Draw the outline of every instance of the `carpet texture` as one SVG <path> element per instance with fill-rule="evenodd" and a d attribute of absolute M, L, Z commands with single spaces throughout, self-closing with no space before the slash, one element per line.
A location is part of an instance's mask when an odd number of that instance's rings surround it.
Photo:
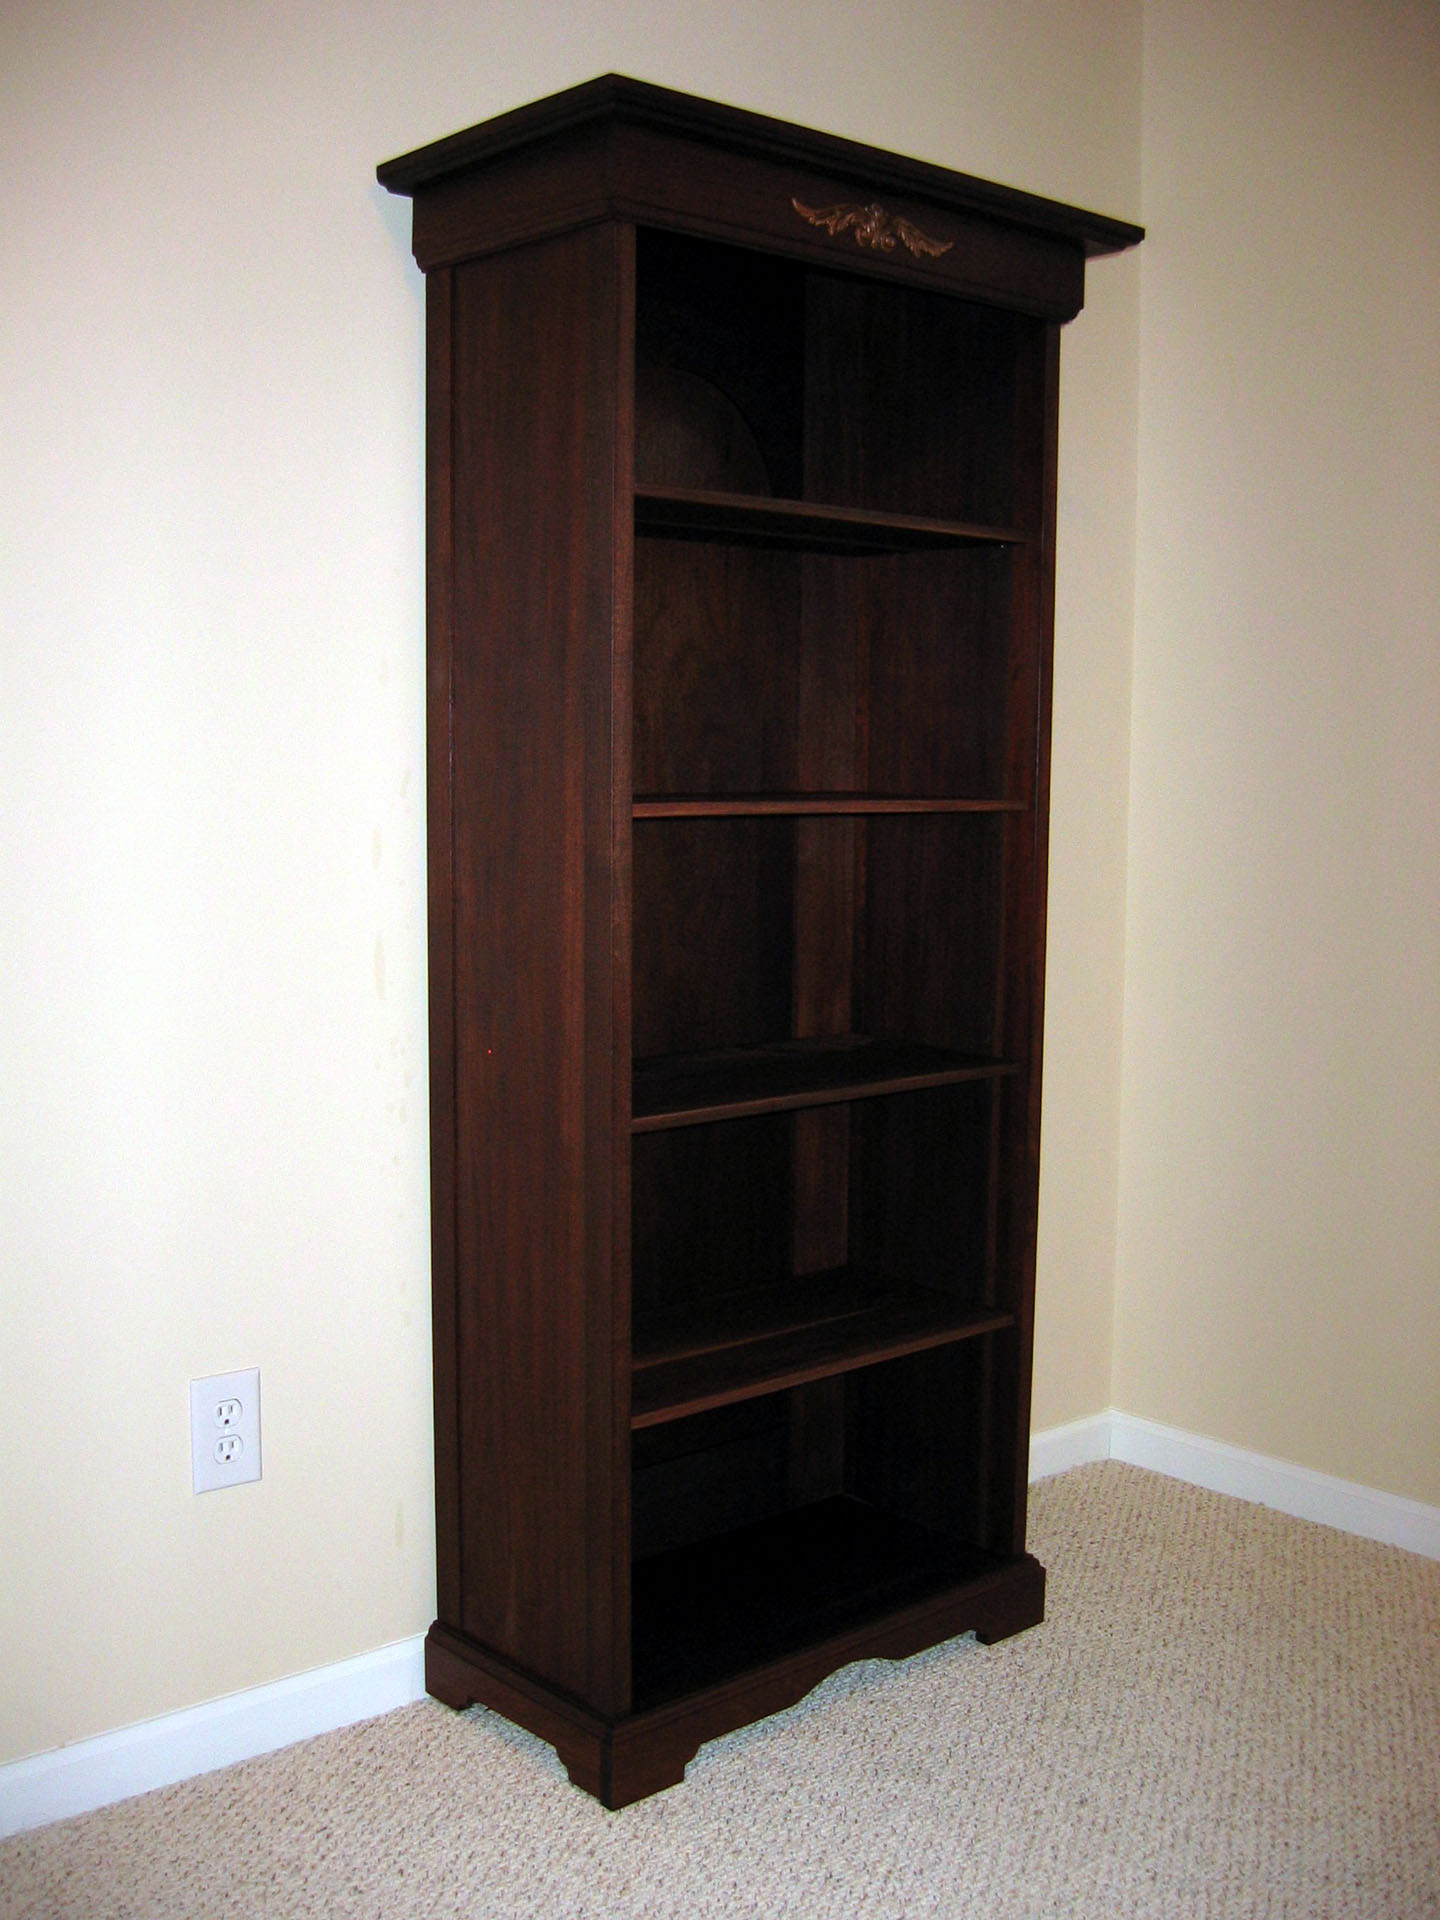
<path fill-rule="evenodd" d="M 703 1748 L 678 1788 L 613 1815 L 570 1786 L 550 1748 L 480 1710 L 459 1717 L 431 1702 L 7 1842 L 0 1850 L 0 1914 L 7 1920 L 381 1919 L 732 1916 L 982 1916 L 987 1920 L 1312 1917 L 1316 1920 L 1420 1920 L 1440 1915 L 1440 1565 L 1112 1462 L 1067 1473 L 1032 1489 L 1031 1544 L 1049 1571 L 1045 1625 L 988 1650 L 960 1639 L 903 1664 L 864 1663 L 835 1676 L 793 1710 Z"/>

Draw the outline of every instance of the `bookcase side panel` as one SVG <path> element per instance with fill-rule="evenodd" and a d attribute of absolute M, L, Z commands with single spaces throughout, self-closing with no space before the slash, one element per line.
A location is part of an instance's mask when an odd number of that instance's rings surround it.
<path fill-rule="evenodd" d="M 1034 334 L 1018 389 L 1015 428 L 1021 492 L 1039 536 L 1018 573 L 1012 612 L 1011 658 L 1023 669 L 1011 699 L 1009 790 L 1030 795 L 1030 809 L 1010 821 L 1006 849 L 1001 1043 L 1007 1056 L 1025 1064 L 1022 1074 L 1003 1089 L 999 1121 L 1001 1177 L 996 1198 L 999 1270 L 1010 1282 L 1002 1302 L 1016 1314 L 1016 1339 L 1000 1348 L 996 1402 L 1007 1414 L 993 1450 L 994 1480 L 990 1508 L 1000 1540 L 1007 1532 L 1016 1549 L 1023 1543 L 1026 1517 L 1040 1144 L 1055 572 L 1060 327 L 1052 324 Z"/>
<path fill-rule="evenodd" d="M 427 762 L 429 1097 L 430 1119 L 432 1350 L 438 1612 L 442 1619 L 457 1620 L 460 1614 L 458 1380 L 457 1372 L 456 1133 L 453 858 L 450 729 L 453 648 L 452 481 L 451 443 L 452 275 L 437 269 L 426 282 L 427 348 Z"/>
<path fill-rule="evenodd" d="M 626 756 L 614 698 L 630 527 L 617 524 L 617 460 L 626 388 L 617 378 L 624 333 L 625 232 L 600 226 L 456 267 L 451 302 L 451 673 L 448 744 L 451 797 L 455 1075 L 455 1350 L 460 1616 L 447 1624 L 601 1713 L 622 1712 L 628 1700 L 627 1494 L 616 1473 L 629 1413 L 619 1323 L 629 1292 L 611 1271 L 625 1164 L 613 1088 L 617 1034 L 627 1004 L 616 978 L 615 761 Z"/>

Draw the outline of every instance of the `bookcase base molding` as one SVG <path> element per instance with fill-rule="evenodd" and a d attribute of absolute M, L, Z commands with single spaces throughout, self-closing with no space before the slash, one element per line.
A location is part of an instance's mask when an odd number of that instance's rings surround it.
<path fill-rule="evenodd" d="M 1044 1570 L 1032 1556 L 1022 1555 L 954 1587 L 675 1699 L 610 1722 L 591 1712 L 579 1700 L 549 1688 L 437 1621 L 424 1648 L 426 1689 L 434 1698 L 459 1711 L 477 1704 L 488 1707 L 553 1745 L 573 1782 L 613 1811 L 681 1782 L 688 1763 L 704 1743 L 794 1705 L 829 1675 L 858 1660 L 902 1659 L 970 1631 L 985 1645 L 1040 1623 L 1044 1610 Z"/>

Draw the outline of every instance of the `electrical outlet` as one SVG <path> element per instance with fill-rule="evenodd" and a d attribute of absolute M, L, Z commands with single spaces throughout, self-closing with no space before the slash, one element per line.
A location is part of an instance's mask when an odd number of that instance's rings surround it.
<path fill-rule="evenodd" d="M 191 1381 L 190 1388 L 193 1490 L 198 1494 L 262 1479 L 259 1369 L 255 1368 Z"/>

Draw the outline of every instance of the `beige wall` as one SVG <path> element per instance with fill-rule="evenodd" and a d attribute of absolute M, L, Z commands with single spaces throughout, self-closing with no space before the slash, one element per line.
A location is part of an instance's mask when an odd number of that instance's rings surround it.
<path fill-rule="evenodd" d="M 1132 399 L 1138 348 L 1138 288 L 1141 251 L 1089 264 L 1086 311 L 1063 334 L 1059 514 L 1043 1110 L 1032 1430 L 1039 1431 L 1097 1412 L 1110 1405 L 1123 996 L 1123 960 L 1136 442 Z"/>
<path fill-rule="evenodd" d="M 1417 0 L 1150 0 L 1146 15 L 1141 450 L 1123 1109 L 1114 1400 L 1126 1409 L 1426 1502 L 1440 1502 L 1440 324 L 1440 10 Z"/>
<path fill-rule="evenodd" d="M 227 4 L 60 4 L 4 11 L 3 440 L 6 466 L 0 721 L 0 1164 L 0 1762 L 423 1631 L 433 1606 L 429 1441 L 422 823 L 421 288 L 407 248 L 408 208 L 373 185 L 378 159 L 612 67 L 817 125 L 1126 217 L 1139 212 L 1139 0 L 902 3 L 889 9 L 783 0 L 534 0 L 533 5 Z M 1106 1404 L 1121 1003 L 1138 287 L 1131 264 L 1101 261 L 1067 344 L 1055 780 L 1056 828 L 1037 1414 L 1042 1426 Z M 189 1490 L 187 1381 L 251 1363 L 263 1369 L 266 1475 L 261 1485 L 196 1499 Z"/>

